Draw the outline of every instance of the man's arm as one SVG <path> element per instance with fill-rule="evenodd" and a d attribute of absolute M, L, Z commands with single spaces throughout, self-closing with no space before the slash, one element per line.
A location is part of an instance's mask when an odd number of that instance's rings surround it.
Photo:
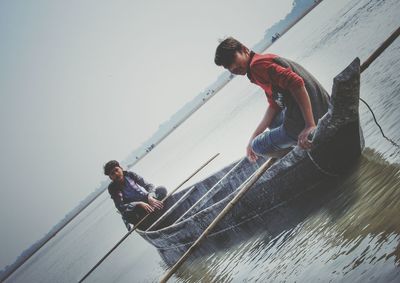
<path fill-rule="evenodd" d="M 115 206 L 121 214 L 122 215 L 124 215 L 125 212 L 131 211 L 137 206 L 138 202 L 124 203 L 123 202 L 122 193 L 119 192 L 115 193 L 111 193 L 110 191 L 110 195 L 114 202 Z"/>
<path fill-rule="evenodd" d="M 295 100 L 299 106 L 302 113 L 303 118 L 305 122 L 305 127 L 299 135 L 298 138 L 298 143 L 300 147 L 307 149 L 311 148 L 312 143 L 308 140 L 308 136 L 315 128 L 315 122 L 313 116 L 312 110 L 312 106 L 303 79 L 289 68 L 285 68 L 277 64 L 271 64 L 268 69 L 268 73 L 272 81 L 281 88 L 284 89 L 289 90 Z"/>
<path fill-rule="evenodd" d="M 154 189 L 154 185 L 144 180 L 144 178 L 137 174 L 133 172 L 129 172 L 131 175 L 134 181 L 141 186 L 146 189 L 149 193 L 153 193 L 155 188 Z"/>
<path fill-rule="evenodd" d="M 123 204 L 122 198 L 122 194 L 120 193 L 116 193 L 112 188 L 112 184 L 108 187 L 108 191 L 112 200 L 113 200 L 115 206 L 121 214 L 122 215 L 123 213 L 122 203 Z"/>
<path fill-rule="evenodd" d="M 144 207 L 147 212 L 152 212 L 154 209 L 160 209 L 164 208 L 162 202 L 156 199 L 155 190 L 154 184 L 148 183 L 139 175 L 133 172 L 129 172 L 136 183 L 144 188 L 149 192 L 148 195 L 148 203 L 150 204 L 151 210 L 152 211 L 150 211 L 149 207 Z"/>
<path fill-rule="evenodd" d="M 136 207 L 140 207 L 144 209 L 146 212 L 150 213 L 154 211 L 154 208 L 150 205 L 144 202 L 140 201 L 136 201 L 128 203 L 123 203 L 122 194 L 120 193 L 112 193 L 114 194 L 110 194 L 113 200 L 116 207 L 123 217 L 124 217 L 127 212 L 133 211 Z"/>
<path fill-rule="evenodd" d="M 292 90 L 293 97 L 299 106 L 305 121 L 305 127 L 302 131 L 298 136 L 298 143 L 300 147 L 307 149 L 311 148 L 312 143 L 309 141 L 308 136 L 316 127 L 312 111 L 312 108 L 308 93 L 304 85 L 296 89 Z"/>
<path fill-rule="evenodd" d="M 255 130 L 251 136 L 250 141 L 250 142 L 257 136 L 263 132 L 269 127 L 272 122 L 274 118 L 279 112 L 279 110 L 273 107 L 269 106 L 268 106 L 264 115 L 262 119 Z"/>

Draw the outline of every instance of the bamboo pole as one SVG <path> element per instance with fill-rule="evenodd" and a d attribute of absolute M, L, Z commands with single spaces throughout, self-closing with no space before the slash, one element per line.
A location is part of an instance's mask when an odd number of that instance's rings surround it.
<path fill-rule="evenodd" d="M 360 73 L 361 73 L 366 69 L 367 69 L 372 62 L 380 55 L 381 55 L 386 48 L 400 35 L 400 27 L 398 27 L 379 47 L 364 61 L 360 67 Z"/>
<path fill-rule="evenodd" d="M 174 274 L 183 263 L 190 255 L 200 243 L 219 222 L 234 206 L 261 176 L 275 161 L 275 158 L 270 158 L 247 180 L 239 187 L 239 192 L 227 205 L 218 215 L 213 221 L 200 236 L 195 242 L 185 253 L 175 264 L 172 268 L 167 271 L 161 279 L 159 283 L 164 283 L 168 281 L 170 277 Z"/>
<path fill-rule="evenodd" d="M 83 282 L 107 257 L 128 237 L 131 233 L 137 229 L 137 227 L 152 213 L 149 213 L 143 217 L 139 222 L 116 243 L 91 269 L 79 280 L 79 283 Z M 193 173 L 187 178 L 182 182 L 164 198 L 160 201 L 163 202 L 170 196 L 175 192 L 184 184 L 189 180 L 207 165 L 217 157 L 220 153 L 217 153 L 212 157 Z"/>

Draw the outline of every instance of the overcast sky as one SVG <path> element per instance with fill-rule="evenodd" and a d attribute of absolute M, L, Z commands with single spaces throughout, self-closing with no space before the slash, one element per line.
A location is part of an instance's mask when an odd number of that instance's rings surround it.
<path fill-rule="evenodd" d="M 156 130 L 158 126 L 217 78 L 223 72 L 213 64 L 214 52 L 220 38 L 231 35 L 251 46 L 263 38 L 265 30 L 287 14 L 291 10 L 292 1 L 259 0 L 246 2 L 237 0 L 221 1 L 47 1 L 10 1 L 0 1 L 0 129 L 1 133 L 0 162 L 0 219 L 1 223 L 0 258 L 0 269 L 14 261 L 19 254 L 42 236 L 106 178 L 102 173 L 102 165 L 109 159 L 124 159 Z"/>

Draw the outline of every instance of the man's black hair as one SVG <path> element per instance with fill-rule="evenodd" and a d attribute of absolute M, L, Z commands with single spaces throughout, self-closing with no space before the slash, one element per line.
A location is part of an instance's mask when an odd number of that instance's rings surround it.
<path fill-rule="evenodd" d="M 119 162 L 115 160 L 112 160 L 108 162 L 104 165 L 104 174 L 109 176 L 112 170 L 116 167 L 120 167 Z"/>
<path fill-rule="evenodd" d="M 234 59 L 234 56 L 236 52 L 241 52 L 244 50 L 249 49 L 237 40 L 232 37 L 229 37 L 221 41 L 216 50 L 215 57 L 214 61 L 217 66 L 222 66 L 226 68 L 230 68 L 229 67 L 232 63 Z"/>

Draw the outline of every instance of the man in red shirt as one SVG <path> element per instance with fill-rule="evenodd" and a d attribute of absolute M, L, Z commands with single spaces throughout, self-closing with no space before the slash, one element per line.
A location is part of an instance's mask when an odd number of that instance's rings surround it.
<path fill-rule="evenodd" d="M 305 149 L 311 148 L 311 142 L 308 138 L 315 128 L 318 121 L 328 110 L 329 100 L 329 95 L 315 78 L 299 64 L 273 54 L 256 54 L 234 38 L 230 37 L 221 42 L 216 49 L 215 60 L 216 65 L 222 66 L 233 74 L 238 75 L 247 75 L 251 82 L 260 86 L 265 92 L 269 104 L 263 118 L 251 136 L 247 149 L 247 157 L 253 161 L 257 159 L 257 155 L 274 156 L 286 151 L 296 144 Z"/>

